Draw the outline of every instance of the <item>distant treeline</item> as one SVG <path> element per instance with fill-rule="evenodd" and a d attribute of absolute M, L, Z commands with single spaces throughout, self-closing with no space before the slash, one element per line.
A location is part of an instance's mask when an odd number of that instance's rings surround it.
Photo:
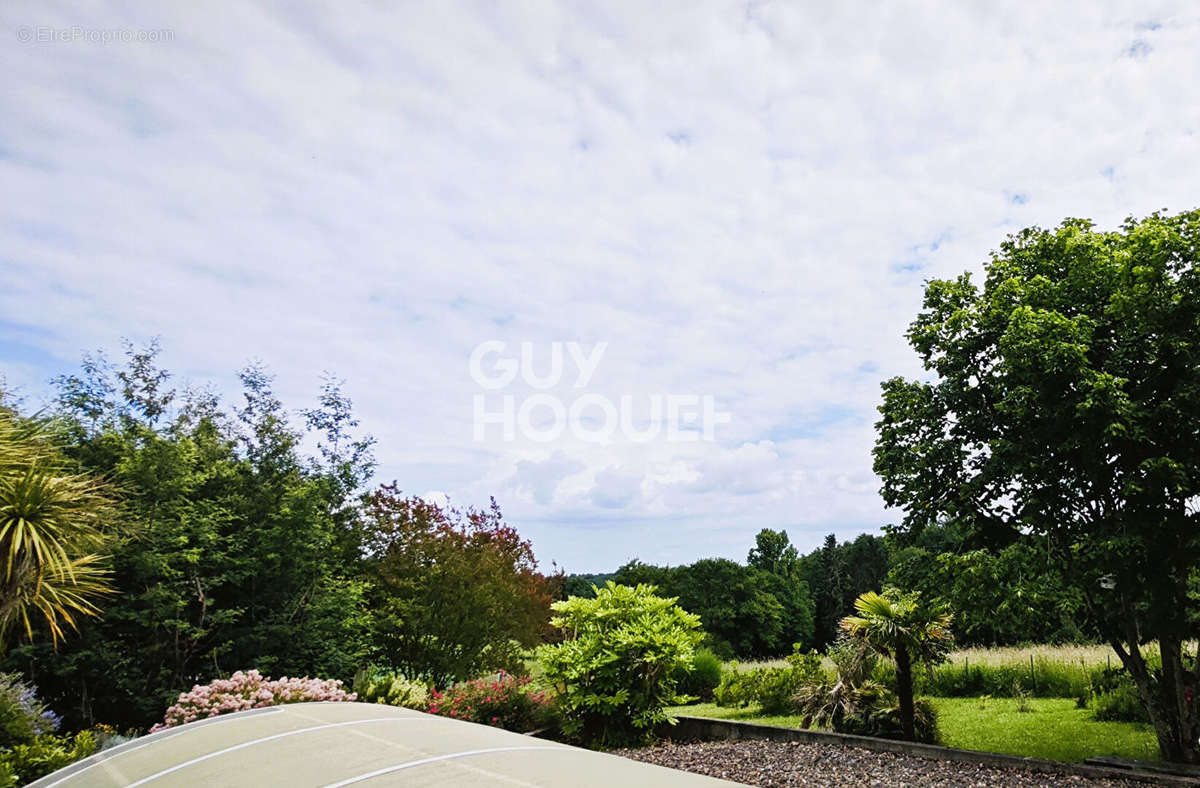
<path fill-rule="evenodd" d="M 863 534 L 853 540 L 839 543 L 834 535 L 827 536 L 821 548 L 800 556 L 785 531 L 761 530 L 744 563 L 715 557 L 676 567 L 650 565 L 634 559 L 610 573 L 568 575 L 563 596 L 592 596 L 592 586 L 611 580 L 623 584 L 652 583 L 664 594 L 678 597 L 682 607 L 701 616 L 713 650 L 727 658 L 765 658 L 789 653 L 798 642 L 803 649 L 823 650 L 837 638 L 839 621 L 853 611 L 853 602 L 861 593 L 891 585 L 947 602 L 955 614 L 953 632 L 961 645 L 1009 645 L 1034 642 L 1080 642 L 1096 637 L 1080 628 L 1082 601 L 1065 587 L 1036 542 L 1023 538 L 1002 547 L 985 550 L 973 545 L 959 528 L 944 526 L 925 530 L 911 539 Z"/>

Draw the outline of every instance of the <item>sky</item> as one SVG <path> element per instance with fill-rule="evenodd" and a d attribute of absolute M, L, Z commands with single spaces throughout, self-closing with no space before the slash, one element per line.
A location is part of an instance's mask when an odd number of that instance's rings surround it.
<path fill-rule="evenodd" d="M 784 528 L 803 551 L 899 520 L 882 504 L 870 459 L 881 380 L 924 373 L 904 338 L 928 279 L 979 271 L 1008 233 L 1082 216 L 1110 228 L 1128 216 L 1200 205 L 1200 8 L 1185 2 L 1014 4 L 943 2 L 274 3 L 7 2 L 0 7 L 0 376 L 35 405 L 47 398 L 49 378 L 76 369 L 82 353 L 161 337 L 163 362 L 180 382 L 213 383 L 234 400 L 239 367 L 261 360 L 275 376 L 276 393 L 294 410 L 311 405 L 326 371 L 343 379 L 364 429 L 377 437 L 378 481 L 396 480 L 404 492 L 481 506 L 493 495 L 544 563 L 579 572 L 610 570 L 632 558 L 673 565 L 715 555 L 743 559 L 759 528 Z M 612 413 L 644 428 L 662 401 L 678 405 L 678 430 L 641 438 L 607 420 Z M 504 431 L 505 397 L 513 404 L 515 429 Z"/>

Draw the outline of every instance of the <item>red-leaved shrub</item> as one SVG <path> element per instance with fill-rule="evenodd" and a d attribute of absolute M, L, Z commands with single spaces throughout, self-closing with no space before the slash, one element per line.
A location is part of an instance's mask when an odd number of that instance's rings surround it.
<path fill-rule="evenodd" d="M 518 678 L 502 673 L 496 681 L 481 679 L 460 683 L 443 692 L 432 691 L 428 713 L 499 727 L 516 732 L 526 732 L 547 726 L 553 719 L 553 701 L 546 693 L 529 690 L 529 678 Z"/>

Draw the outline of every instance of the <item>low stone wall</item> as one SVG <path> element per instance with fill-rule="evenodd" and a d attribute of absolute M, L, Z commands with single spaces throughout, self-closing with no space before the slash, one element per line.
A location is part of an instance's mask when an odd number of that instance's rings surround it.
<path fill-rule="evenodd" d="M 1057 775 L 1146 781 L 1169 785 L 1200 786 L 1200 779 L 1139 770 L 1077 764 L 951 748 L 941 746 L 820 731 L 791 728 L 720 719 L 680 716 L 676 726 L 665 726 L 659 731 L 660 737 L 677 741 L 711 741 L 751 739 L 787 742 L 792 741 L 853 747 L 933 759 L 979 764 L 991 767 L 1016 769 Z"/>

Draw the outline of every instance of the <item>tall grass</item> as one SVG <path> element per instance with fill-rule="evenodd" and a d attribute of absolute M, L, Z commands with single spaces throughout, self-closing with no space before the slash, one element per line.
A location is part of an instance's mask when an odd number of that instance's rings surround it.
<path fill-rule="evenodd" d="M 1108 667 L 1106 662 L 1090 662 L 1085 659 L 1072 660 L 1037 656 L 1031 653 L 1011 661 L 974 662 L 968 657 L 935 666 L 931 677 L 923 673 L 916 681 L 918 692 L 941 697 L 959 697 L 989 695 L 999 697 L 1012 697 L 1023 694 L 1039 697 L 1068 698 L 1090 697 L 1094 690 L 1107 688 L 1112 684 L 1114 671 Z"/>
<path fill-rule="evenodd" d="M 950 655 L 948 661 L 935 667 L 930 677 L 923 669 L 914 676 L 918 694 L 945 697 L 977 697 L 983 695 L 1006 697 L 1023 694 L 1039 697 L 1078 698 L 1113 688 L 1117 674 L 1123 670 L 1120 660 L 1108 645 L 1032 645 L 1020 647 L 974 648 L 956 650 Z M 787 664 L 782 660 L 738 663 L 739 670 Z M 1142 649 L 1148 662 L 1155 665 L 1158 660 L 1157 645 L 1149 644 Z M 879 679 L 890 680 L 890 666 L 883 662 Z M 834 666 L 826 658 L 822 663 L 825 670 L 831 672 Z"/>

